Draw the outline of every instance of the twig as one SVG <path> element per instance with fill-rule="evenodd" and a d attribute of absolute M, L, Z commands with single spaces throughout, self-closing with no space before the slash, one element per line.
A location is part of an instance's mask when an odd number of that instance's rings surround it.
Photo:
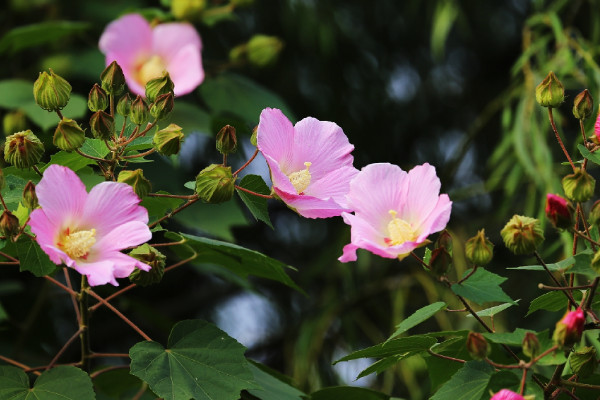
<path fill-rule="evenodd" d="M 170 194 L 154 193 L 150 193 L 146 196 L 153 197 L 164 197 L 168 198 L 187 199 L 192 199 L 197 197 L 197 194 L 189 195 L 174 195 Z"/>
<path fill-rule="evenodd" d="M 0 355 L 0 360 L 1 360 L 7 363 L 15 366 L 20 368 L 24 370 L 30 370 L 32 369 L 28 366 L 17 361 L 11 359 L 7 357 Z M 42 374 L 38 371 L 32 371 L 33 373 L 37 375 L 41 375 Z"/>
<path fill-rule="evenodd" d="M 47 370 L 53 367 L 60 357 L 73 342 L 78 338 L 82 331 L 81 327 L 80 329 L 79 328 L 74 334 L 63 346 L 51 361 L 46 367 L 45 369 Z"/>
<path fill-rule="evenodd" d="M 271 195 L 264 195 L 250 190 L 242 187 L 238 185 L 235 185 L 235 188 L 242 191 L 246 192 L 255 196 L 267 199 L 273 199 L 273 196 Z"/>
<path fill-rule="evenodd" d="M 118 366 L 112 366 L 102 369 L 90 374 L 90 378 L 93 379 L 106 372 L 112 371 L 113 370 L 129 368 L 131 366 L 127 365 L 122 365 Z"/>
<path fill-rule="evenodd" d="M 460 284 L 467 280 L 470 277 L 476 272 L 477 266 L 478 265 L 474 265 L 470 272 L 463 278 L 459 281 L 458 280 L 458 284 Z"/>
<path fill-rule="evenodd" d="M 254 153 L 250 159 L 237 170 L 233 173 L 233 176 L 235 176 L 249 165 L 255 158 L 258 155 L 259 151 L 257 148 Z"/>
<path fill-rule="evenodd" d="M 93 159 L 91 160 L 106 162 L 107 160 L 103 158 L 100 158 L 86 154 L 82 152 L 78 149 L 75 149 L 76 152 L 80 155 L 86 158 Z"/>
<path fill-rule="evenodd" d="M 592 285 L 572 286 L 567 287 L 559 286 L 560 287 L 548 286 L 544 284 L 540 283 L 539 282 L 538 287 L 539 289 L 551 291 L 565 291 L 576 289 L 574 290 L 581 289 L 589 289 L 593 286 Z"/>
<path fill-rule="evenodd" d="M 447 356 L 433 352 L 430 348 L 426 351 L 433 356 L 443 359 L 457 362 L 462 363 L 466 363 L 466 361 L 464 360 L 448 356 Z"/>
<path fill-rule="evenodd" d="M 81 324 L 81 316 L 75 295 L 71 295 L 71 297 L 78 324 Z M 64 266 L 63 271 L 68 288 L 72 290 L 73 292 L 73 289 L 70 278 L 69 273 L 66 267 L 65 268 Z"/>
<path fill-rule="evenodd" d="M 542 265 L 545 270 L 549 275 L 556 285 L 557 286 L 562 286 L 556 278 L 548 268 L 546 264 L 541 257 L 537 251 L 534 251 L 534 254 L 537 259 Z M 577 307 L 577 303 L 576 302 L 573 298 L 571 294 L 568 290 L 565 290 L 560 292 L 564 293 L 572 307 Z"/>
<path fill-rule="evenodd" d="M 49 281 L 58 286 L 72 295 L 78 296 L 78 293 L 59 282 L 52 278 L 48 276 L 44 276 L 43 278 Z"/>
<path fill-rule="evenodd" d="M 109 358 L 113 357 L 118 358 L 130 358 L 129 354 L 125 353 L 92 353 L 88 356 L 91 358 L 105 358 L 103 357 Z"/>
<path fill-rule="evenodd" d="M 192 199 L 191 199 L 183 205 L 172 211 L 158 220 L 153 223 L 149 225 L 148 225 L 150 229 L 154 227 L 160 223 L 161 222 L 171 217 L 175 214 L 179 212 L 188 207 L 200 199 L 197 197 Z"/>
<path fill-rule="evenodd" d="M 38 175 L 43 177 L 43 174 L 42 173 L 36 165 L 33 165 L 32 168 Z"/>
<path fill-rule="evenodd" d="M 140 158 L 153 153 L 157 150 L 154 148 L 151 149 L 145 152 L 127 156 L 121 156 L 122 159 L 129 159 Z"/>
<path fill-rule="evenodd" d="M 552 107 L 548 107 L 548 113 L 551 125 L 554 132 L 557 140 L 567 159 L 571 165 L 574 172 L 575 170 L 576 172 L 576 168 L 568 152 L 565 147 L 556 127 L 554 120 L 552 111 Z"/>

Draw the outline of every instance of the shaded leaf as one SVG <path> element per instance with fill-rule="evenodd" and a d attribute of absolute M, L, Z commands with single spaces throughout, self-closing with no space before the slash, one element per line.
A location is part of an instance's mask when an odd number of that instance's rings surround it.
<path fill-rule="evenodd" d="M 67 36 L 80 33 L 88 29 L 90 24 L 81 22 L 61 21 L 50 21 L 18 27 L 11 30 L 0 39 L 0 53 L 14 53 L 27 48 L 55 42 Z"/>
<path fill-rule="evenodd" d="M 377 361 L 371 365 L 367 368 L 360 372 L 356 379 L 360 379 L 361 378 L 369 375 L 373 373 L 379 374 L 384 371 L 394 366 L 400 361 L 407 357 L 401 356 L 390 356 L 392 357 L 387 357 Z"/>
<path fill-rule="evenodd" d="M 368 389 L 356 387 L 341 386 L 337 387 L 332 387 L 319 390 L 311 394 L 310 400 L 387 400 L 391 399 L 388 395 Z"/>
<path fill-rule="evenodd" d="M 21 400 L 31 399 L 42 400 L 93 400 L 96 398 L 94 392 L 92 382 L 88 374 L 78 368 L 70 366 L 58 366 L 42 373 L 36 380 L 32 388 L 30 388 L 28 377 L 23 371 L 17 368 L 9 366 L 4 366 L 0 368 L 0 399 Z"/>
<path fill-rule="evenodd" d="M 152 223 L 178 207 L 185 201 L 182 199 L 166 197 L 153 197 L 147 196 L 142 199 L 140 204 L 148 210 L 149 216 L 149 222 Z M 165 194 L 169 194 L 168 192 L 160 191 L 156 193 Z"/>
<path fill-rule="evenodd" d="M 266 366 L 250 361 L 250 368 L 254 376 L 255 382 L 263 389 L 249 389 L 248 392 L 262 400 L 301 400 L 305 394 L 299 390 L 285 382 L 279 379 L 277 372 L 271 370 Z"/>
<path fill-rule="evenodd" d="M 237 193 L 256 219 L 264 222 L 272 229 L 274 229 L 271 223 L 269 216 L 267 204 L 267 199 L 247 193 L 239 189 L 236 189 Z M 271 192 L 261 176 L 255 175 L 245 175 L 238 185 L 244 188 L 260 194 L 268 195 Z"/>
<path fill-rule="evenodd" d="M 497 314 L 504 310 L 517 304 L 520 300 L 520 298 L 513 303 L 506 303 L 496 306 L 491 307 L 477 312 L 475 313 L 479 316 L 492 317 Z M 474 318 L 472 314 L 468 313 L 466 317 Z"/>
<path fill-rule="evenodd" d="M 370 347 L 356 351 L 334 362 L 334 364 L 345 361 L 369 357 L 378 358 L 396 356 L 408 357 L 410 355 L 415 355 L 427 350 L 438 341 L 434 338 L 420 335 L 398 338 Z"/>
<path fill-rule="evenodd" d="M 507 280 L 507 278 L 502 277 L 479 267 L 477 271 L 461 284 L 454 284 L 450 287 L 454 293 L 458 295 L 466 298 L 478 304 L 482 304 L 488 302 L 508 302 L 512 304 L 517 304 L 500 288 L 500 284 Z M 463 276 L 467 275 L 469 271 L 466 271 Z"/>
<path fill-rule="evenodd" d="M 48 130 L 51 128 L 55 128 L 58 124 L 59 120 L 56 114 L 42 109 L 36 104 L 33 98 L 33 94 L 31 94 L 31 102 L 19 107 L 27 116 L 33 122 L 44 130 Z M 62 112 L 65 117 L 73 119 L 79 119 L 84 117 L 88 111 L 87 104 L 87 99 L 77 94 L 71 94 L 69 102 L 63 109 Z"/>
<path fill-rule="evenodd" d="M 94 378 L 94 386 L 97 396 L 97 400 L 131 400 L 140 390 L 145 383 L 141 381 L 138 377 L 131 375 L 127 369 L 115 369 L 117 370 L 108 371 L 101 374 Z M 158 397 L 147 389 L 139 400 L 154 400 Z"/>
<path fill-rule="evenodd" d="M 15 244 L 18 258 L 20 262 L 20 271 L 28 271 L 34 274 L 35 276 L 40 277 L 48 275 L 52 273 L 57 269 L 57 265 L 52 262 L 44 251 L 39 246 L 36 241 L 23 234 Z"/>
<path fill-rule="evenodd" d="M 415 326 L 428 319 L 434 315 L 439 311 L 446 307 L 446 303 L 442 302 L 437 302 L 426 306 L 418 310 L 404 320 L 396 326 L 396 330 L 390 337 L 388 341 L 400 335 Z"/>
<path fill-rule="evenodd" d="M 454 400 L 458 399 L 465 400 L 479 400 L 483 395 L 492 375 L 495 369 L 483 361 L 471 361 L 466 363 L 459 371 L 454 374 L 450 380 L 440 387 L 436 393 L 430 398 L 433 400 Z"/>

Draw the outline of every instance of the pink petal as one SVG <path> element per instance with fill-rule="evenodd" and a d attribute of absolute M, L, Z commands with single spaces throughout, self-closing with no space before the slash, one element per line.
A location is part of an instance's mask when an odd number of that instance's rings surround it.
<path fill-rule="evenodd" d="M 83 275 L 86 275 L 88 279 L 88 283 L 92 286 L 103 285 L 107 283 L 110 283 L 115 286 L 119 286 L 115 278 L 114 273 L 114 262 L 111 260 L 102 259 L 94 262 L 85 262 L 79 261 L 72 267 Z"/>
<path fill-rule="evenodd" d="M 297 194 L 296 189 L 295 189 L 287 175 L 282 172 L 278 162 L 268 155 L 262 154 L 267 162 L 269 169 L 271 173 L 271 179 L 274 187 L 278 188 L 280 190 L 290 194 Z"/>
<path fill-rule="evenodd" d="M 437 203 L 440 190 L 441 184 L 434 167 L 426 163 L 415 167 L 408 173 L 408 190 L 405 194 L 406 198 L 406 207 L 401 213 L 401 218 L 411 223 L 423 221 L 430 214 Z"/>
<path fill-rule="evenodd" d="M 351 243 L 349 244 L 344 246 L 343 250 L 343 254 L 338 259 L 339 261 L 344 263 L 357 260 L 357 256 L 356 252 L 358 248 L 357 246 Z"/>
<path fill-rule="evenodd" d="M 140 221 L 144 223 L 148 223 L 148 215 L 147 210 L 143 207 L 138 205 L 140 200 L 134 192 L 132 187 L 124 183 L 110 182 L 103 182 L 93 187 L 88 196 L 82 218 L 82 221 L 86 224 L 85 229 L 97 229 L 97 238 L 102 238 L 115 228 L 130 221 Z"/>
<path fill-rule="evenodd" d="M 162 59 L 167 61 L 174 60 L 178 54 L 184 49 L 191 46 L 194 52 L 199 54 L 202 48 L 201 40 L 195 28 L 191 25 L 187 23 L 164 23 L 156 26 L 152 32 L 152 53 L 159 55 Z"/>
<path fill-rule="evenodd" d="M 53 164 L 44 171 L 43 177 L 36 187 L 36 194 L 38 198 L 45 215 L 51 224 L 55 225 L 57 231 L 72 225 L 78 223 L 81 217 L 86 200 L 87 195 L 86 188 L 77 175 L 69 168 Z"/>
<path fill-rule="evenodd" d="M 128 89 L 133 93 L 140 96 L 145 97 L 145 86 L 143 86 L 137 81 L 135 76 L 136 72 L 134 68 L 123 69 L 123 71 L 126 81 Z M 107 55 L 107 61 L 110 57 L 110 54 Z"/>
<path fill-rule="evenodd" d="M 117 278 L 125 278 L 129 276 L 136 268 L 140 269 L 144 271 L 148 271 L 152 268 L 150 266 L 132 257 L 122 253 L 118 252 L 113 252 L 105 254 L 106 259 L 111 260 L 114 264 L 114 276 Z"/>
<path fill-rule="evenodd" d="M 399 254 L 384 243 L 384 236 L 382 232 L 378 231 L 367 221 L 352 214 L 344 213 L 343 218 L 345 223 L 351 225 L 351 243 L 358 248 L 362 248 L 382 257 L 389 258 L 394 258 Z"/>
<path fill-rule="evenodd" d="M 421 232 L 417 240 L 417 241 L 422 242 L 431 234 L 440 231 L 445 228 L 450 218 L 452 202 L 446 194 L 441 194 L 438 199 L 437 204 L 427 218 L 422 222 L 420 226 L 415 228 Z"/>
<path fill-rule="evenodd" d="M 173 58 L 168 59 L 167 69 L 174 84 L 174 93 L 176 96 L 188 94 L 198 87 L 204 79 L 204 72 L 202 64 L 200 49 L 193 45 L 187 45 L 175 54 Z"/>
<path fill-rule="evenodd" d="M 150 240 L 152 236 L 151 232 L 146 223 L 137 220 L 135 221 L 126 222 L 117 226 L 109 232 L 102 236 L 102 237 L 94 246 L 95 250 L 101 253 L 119 251 L 131 247 L 137 246 Z"/>
<path fill-rule="evenodd" d="M 308 218 L 327 218 L 341 215 L 343 211 L 351 211 L 342 207 L 332 199 L 320 199 L 306 195 L 291 194 L 280 190 L 276 187 L 273 188 L 275 192 L 288 206 L 292 208 L 302 216 Z"/>
<path fill-rule="evenodd" d="M 290 121 L 287 119 L 279 109 L 266 108 L 261 112 L 257 135 L 257 148 L 267 159 L 267 155 L 278 162 L 279 168 L 287 175 L 297 170 L 290 170 L 292 160 L 293 149 L 294 137 L 294 128 Z"/>
<path fill-rule="evenodd" d="M 128 71 L 131 75 L 132 70 L 139 62 L 150 54 L 152 49 L 152 30 L 148 22 L 140 14 L 128 14 L 112 22 L 107 26 L 100 39 L 99 44 L 100 49 L 107 57 L 106 61 L 108 66 L 115 59 L 124 71 Z"/>
<path fill-rule="evenodd" d="M 36 240 L 40 247 L 44 248 L 44 246 L 55 246 L 55 239 L 59 231 L 59 227 L 51 223 L 42 209 L 38 208 L 31 212 L 28 224 L 31 228 L 32 233 L 36 236 Z M 51 254 L 44 250 L 49 256 L 52 261 L 57 264 L 61 264 L 62 262 L 56 253 Z"/>
<path fill-rule="evenodd" d="M 350 189 L 350 181 L 358 174 L 358 170 L 351 166 L 343 167 L 325 175 L 321 179 L 314 181 L 312 178 L 310 184 L 304 192 L 305 195 L 307 195 L 323 199 L 331 198 L 343 208 L 349 208 L 346 197 Z"/>

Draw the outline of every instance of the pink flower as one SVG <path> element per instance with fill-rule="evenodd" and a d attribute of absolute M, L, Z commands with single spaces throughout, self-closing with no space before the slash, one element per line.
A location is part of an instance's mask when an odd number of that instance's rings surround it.
<path fill-rule="evenodd" d="M 88 277 L 88 282 L 92 286 L 110 283 L 117 286 L 116 278 L 128 277 L 135 267 L 146 271 L 151 267 L 119 251 L 139 245 L 151 239 L 151 233 L 147 225 L 148 215 L 146 208 L 138 205 L 140 201 L 129 184 L 113 182 L 104 182 L 94 186 L 88 194 L 84 185 L 75 173 L 67 167 L 52 165 L 46 169 L 40 182 L 36 187 L 36 193 L 41 207 L 31 213 L 29 224 L 39 245 L 54 263 L 59 264 L 63 263 Z"/>
<path fill-rule="evenodd" d="M 428 164 L 417 166 L 407 173 L 397 166 L 385 163 L 366 165 L 351 182 L 348 197 L 349 207 L 354 210 L 354 214 L 346 213 L 341 214 L 345 223 L 351 225 L 351 243 L 344 247 L 343 254 L 339 259 L 342 263 L 357 260 L 356 249 L 361 248 L 383 257 L 402 259 L 417 247 L 427 244 L 427 236 L 444 229 L 449 219 L 451 210 L 451 202 L 446 194 L 439 195 L 441 184 L 434 167 Z"/>
<path fill-rule="evenodd" d="M 594 133 L 596 138 L 600 143 L 600 113 L 599 111 L 594 127 Z"/>
<path fill-rule="evenodd" d="M 194 90 L 204 80 L 204 71 L 202 66 L 201 51 L 202 46 L 200 37 L 192 25 L 185 23 L 165 23 L 152 28 L 148 22 L 139 14 L 127 14 L 109 24 L 101 36 L 99 43 L 100 50 L 106 55 L 106 66 L 116 60 L 121 67 L 130 90 L 135 93 L 144 96 L 146 83 L 150 80 L 162 76 L 167 70 L 173 82 L 175 95 L 184 95 Z"/>
<path fill-rule="evenodd" d="M 572 213 L 574 212 L 573 208 L 568 201 L 560 196 L 548 193 L 547 198 L 545 212 L 547 217 L 555 227 L 562 229 L 567 229 L 573 227 L 573 222 Z"/>
<path fill-rule="evenodd" d="M 580 306 L 575 311 L 568 311 L 556 325 L 553 335 L 553 341 L 561 347 L 569 347 L 580 341 L 582 335 L 585 323 L 585 315 Z"/>
<path fill-rule="evenodd" d="M 506 389 L 503 389 L 498 392 L 492 396 L 490 400 L 525 400 L 525 398 L 521 395 L 510 390 Z"/>
<path fill-rule="evenodd" d="M 269 165 L 274 192 L 291 208 L 303 216 L 309 218 L 324 218 L 338 216 L 344 211 L 349 211 L 345 196 L 349 189 L 349 182 L 358 172 L 353 166 L 353 157 L 350 153 L 354 149 L 340 127 L 333 122 L 321 121 L 311 117 L 301 120 L 294 126 L 279 109 L 266 108 L 261 112 L 257 135 L 257 146 Z"/>

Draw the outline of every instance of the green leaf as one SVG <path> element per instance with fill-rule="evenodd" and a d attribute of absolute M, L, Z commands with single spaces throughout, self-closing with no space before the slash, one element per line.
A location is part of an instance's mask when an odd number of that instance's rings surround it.
<path fill-rule="evenodd" d="M 18 206 L 22 198 L 23 192 L 25 185 L 29 182 L 27 180 L 15 175 L 8 175 L 5 171 L 5 183 L 4 187 L 2 191 L 2 195 L 7 206 L 11 210 L 15 210 Z"/>
<path fill-rule="evenodd" d="M 391 400 L 388 395 L 368 389 L 356 387 L 339 386 L 337 387 L 333 387 L 322 389 L 312 393 L 310 399 L 313 400 L 378 400 Z"/>
<path fill-rule="evenodd" d="M 103 140 L 97 139 L 86 138 L 80 150 L 82 153 L 93 156 L 99 158 L 103 158 L 108 155 L 110 151 Z"/>
<path fill-rule="evenodd" d="M 424 356 L 431 384 L 432 391 L 436 390 L 449 380 L 459 369 L 463 367 L 463 364 L 453 361 L 429 355 Z M 430 349 L 435 353 L 452 357 L 465 360 L 470 358 L 466 346 L 466 339 L 467 333 L 461 337 L 453 337 L 441 343 L 433 345 Z"/>
<path fill-rule="evenodd" d="M 465 400 L 479 400 L 483 395 L 492 375 L 495 369 L 483 361 L 471 361 L 466 363 L 460 370 L 453 375 L 451 379 L 438 389 L 438 390 L 430 400 L 454 400 L 458 399 Z"/>
<path fill-rule="evenodd" d="M 190 102 L 182 101 L 177 99 L 173 110 L 170 119 L 172 121 L 182 128 L 183 132 L 187 134 L 194 132 L 198 132 L 209 135 L 213 134 L 210 129 L 210 115 L 205 110 Z"/>
<path fill-rule="evenodd" d="M 567 303 L 567 299 L 565 295 L 559 291 L 550 291 L 534 299 L 530 304 L 528 312 L 526 315 L 526 317 L 538 310 L 557 311 L 565 310 Z M 580 300 L 582 296 L 581 292 L 577 291 L 572 291 L 572 295 L 576 301 Z"/>
<path fill-rule="evenodd" d="M 521 300 L 519 299 L 512 303 L 506 303 L 496 306 L 495 306 L 476 312 L 477 315 L 481 317 L 485 316 L 486 317 L 492 317 L 497 314 L 506 309 L 515 305 Z M 473 318 L 473 315 L 469 313 L 465 316 Z"/>
<path fill-rule="evenodd" d="M 152 223 L 178 207 L 182 204 L 184 200 L 182 199 L 166 197 L 151 197 L 147 196 L 142 199 L 140 204 L 148 210 L 149 216 L 149 222 Z M 168 192 L 160 191 L 156 193 L 165 194 L 169 194 Z"/>
<path fill-rule="evenodd" d="M 522 343 L 527 332 L 532 332 L 534 331 L 517 328 L 514 332 L 492 333 L 484 333 L 482 334 L 485 338 L 494 343 L 503 344 L 521 347 Z"/>
<path fill-rule="evenodd" d="M 274 93 L 252 81 L 242 76 L 229 73 L 225 73 L 211 79 L 206 79 L 199 88 L 201 96 L 212 112 L 217 114 L 228 112 L 239 116 L 245 119 L 247 123 L 257 125 L 261 111 L 267 107 L 272 107 L 281 109 L 286 116 L 292 120 L 293 116 L 290 110 L 281 98 Z"/>
<path fill-rule="evenodd" d="M 56 164 L 68 167 L 76 172 L 88 165 L 93 165 L 97 162 L 87 157 L 82 156 L 76 152 L 59 151 L 50 157 L 50 162 L 41 168 L 42 172 L 52 164 Z M 98 158 L 104 158 L 110 152 L 103 140 L 86 138 L 80 150 L 83 153 Z"/>
<path fill-rule="evenodd" d="M 199 237 L 187 234 L 181 234 L 186 240 L 185 246 L 188 246 L 199 255 L 195 262 L 209 263 L 213 263 L 221 266 L 231 271 L 244 278 L 250 275 L 256 276 L 277 281 L 303 293 L 303 290 L 286 274 L 285 269 L 288 268 L 294 270 L 294 268 L 286 265 L 279 261 L 269 257 L 259 252 L 251 250 L 229 243 L 211 239 Z M 183 246 L 177 246 L 178 249 Z"/>
<path fill-rule="evenodd" d="M 405 337 L 395 339 L 370 347 L 356 351 L 334 362 L 335 365 L 340 362 L 369 357 L 380 358 L 394 356 L 402 356 L 403 358 L 417 354 L 427 350 L 438 341 L 434 338 L 420 335 Z"/>
<path fill-rule="evenodd" d="M 3 93 L 0 97 L 0 108 L 15 109 L 34 101 L 33 92 L 33 83 L 25 80 L 16 79 L 12 80 L 6 80 L 0 81 L 0 93 Z"/>
<path fill-rule="evenodd" d="M 446 307 L 446 303 L 442 302 L 437 302 L 426 306 L 418 310 L 400 323 L 396 326 L 396 330 L 390 337 L 387 341 L 391 340 L 405 332 L 411 328 L 430 318 L 438 312 Z"/>
<path fill-rule="evenodd" d="M 586 249 L 573 256 L 567 258 L 556 263 L 550 264 L 546 264 L 546 267 L 553 272 L 557 271 L 563 273 L 565 272 L 581 274 L 592 277 L 598 275 L 593 271 L 589 265 L 593 254 L 592 250 Z M 528 266 L 524 266 L 509 268 L 506 269 L 526 270 L 545 271 L 543 265 L 530 265 Z"/>
<path fill-rule="evenodd" d="M 17 27 L 11 30 L 0 39 L 0 53 L 15 53 L 21 50 L 44 44 L 56 42 L 61 39 L 63 39 L 67 36 L 80 33 L 86 30 L 91 26 L 87 23 L 64 21 L 49 21 L 40 23 Z"/>
<path fill-rule="evenodd" d="M 507 278 L 502 277 L 479 267 L 477 271 L 461 284 L 454 284 L 450 287 L 454 293 L 470 300 L 478 304 L 482 304 L 488 302 L 508 302 L 512 304 L 517 304 L 500 288 L 500 284 L 504 282 Z M 466 271 L 464 277 L 470 272 Z"/>
<path fill-rule="evenodd" d="M 242 213 L 241 206 L 235 201 L 229 201 L 221 204 L 211 204 L 207 203 L 200 206 L 189 207 L 174 216 L 176 221 L 184 226 L 195 230 L 199 230 L 208 234 L 227 240 L 233 241 L 234 237 L 231 231 L 232 227 L 248 225 L 248 218 Z"/>
<path fill-rule="evenodd" d="M 390 356 L 392 357 L 387 357 L 377 361 L 371 365 L 367 368 L 360 372 L 356 379 L 359 379 L 374 373 L 378 374 L 396 365 L 398 362 L 407 357 L 401 356 Z"/>
<path fill-rule="evenodd" d="M 2 366 L 0 369 L 0 399 L 21 400 L 94 400 L 95 398 L 92 382 L 88 374 L 78 368 L 70 366 L 58 366 L 42 373 L 37 379 L 32 388 L 30 388 L 29 379 L 23 371 L 17 368 L 10 366 Z"/>
<path fill-rule="evenodd" d="M 239 189 L 236 189 L 237 193 L 256 219 L 264 222 L 272 229 L 274 229 L 271 223 L 268 212 L 267 199 L 247 193 Z M 261 177 L 257 175 L 247 175 L 240 181 L 239 186 L 257 193 L 267 195 L 270 193 L 269 188 Z"/>
<path fill-rule="evenodd" d="M 241 390 L 255 389 L 259 388 L 244 356 L 245 348 L 214 325 L 200 320 L 188 320 L 177 323 L 173 328 L 169 337 L 167 350 L 159 343 L 149 341 L 138 343 L 130 349 L 131 365 L 131 373 L 149 384 L 152 391 L 166 400 L 215 400 L 238 400 Z"/>
<path fill-rule="evenodd" d="M 56 114 L 42 109 L 37 105 L 33 99 L 33 93 L 31 96 L 32 101 L 20 107 L 19 107 L 33 122 L 44 130 L 55 129 L 58 124 L 59 120 Z M 88 111 L 87 104 L 87 99 L 77 94 L 71 94 L 69 102 L 62 111 L 62 113 L 65 117 L 73 119 L 79 119 L 84 117 Z"/>
<path fill-rule="evenodd" d="M 582 155 L 584 157 L 589 160 L 598 165 L 600 165 L 600 153 L 598 152 L 590 152 L 584 145 L 580 144 L 579 143 L 577 147 L 578 149 Z"/>
<path fill-rule="evenodd" d="M 248 392 L 252 395 L 262 400 L 301 400 L 307 395 L 302 392 L 285 382 L 284 382 L 277 377 L 278 373 L 263 365 L 250 361 L 250 368 L 256 381 L 262 389 L 249 389 Z"/>
<path fill-rule="evenodd" d="M 27 271 L 32 273 L 37 277 L 45 276 L 53 273 L 57 269 L 57 265 L 52 262 L 44 251 L 39 246 L 36 241 L 23 234 L 15 244 L 18 258 L 20 262 L 20 272 Z"/>
<path fill-rule="evenodd" d="M 119 369 L 108 371 L 101 374 L 94 378 L 94 386 L 97 396 L 97 400 L 131 400 L 141 389 L 142 385 L 146 385 L 140 379 L 130 374 L 128 369 Z M 148 389 L 144 393 L 140 400 L 154 400 L 158 397 Z"/>

